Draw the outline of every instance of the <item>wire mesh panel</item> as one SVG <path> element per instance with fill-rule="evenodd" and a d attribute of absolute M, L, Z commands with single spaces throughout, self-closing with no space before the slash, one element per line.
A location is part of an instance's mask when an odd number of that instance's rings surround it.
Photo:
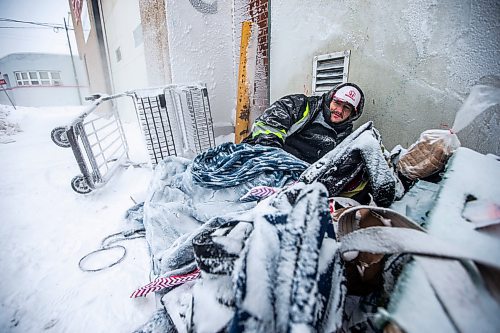
<path fill-rule="evenodd" d="M 83 123 L 83 128 L 86 134 L 80 138 L 87 141 L 83 147 L 90 147 L 94 158 L 91 163 L 99 176 L 100 181 L 104 181 L 103 177 L 106 177 L 116 164 L 124 160 L 127 156 L 127 145 L 124 137 L 123 130 L 116 112 L 112 112 L 111 116 L 107 117 L 97 117 L 88 121 Z"/>
<path fill-rule="evenodd" d="M 133 163 L 129 158 L 127 142 L 116 105 L 119 98 L 125 97 L 133 99 L 137 114 L 144 136 L 151 163 L 154 166 L 169 155 L 191 157 L 215 146 L 214 134 L 207 89 L 200 85 L 181 86 L 177 85 L 170 85 L 166 87 L 136 90 L 109 96 L 102 96 L 96 95 L 96 100 L 67 127 L 56 127 L 51 134 L 53 141 L 61 147 L 71 147 L 82 174 L 74 177 L 71 183 L 74 190 L 79 193 L 88 193 L 106 183 L 120 165 Z M 98 110 L 102 106 L 108 106 L 107 110 Z"/>
<path fill-rule="evenodd" d="M 70 126 L 64 128 L 60 127 L 53 130 L 52 137 L 54 141 L 63 147 L 71 147 L 79 167 L 82 174 L 74 177 L 71 183 L 73 189 L 79 193 L 88 193 L 99 186 L 104 184 L 109 180 L 113 173 L 124 161 L 128 160 L 128 147 L 121 122 L 118 113 L 111 100 L 115 98 L 126 96 L 130 96 L 126 94 L 120 94 L 118 95 L 101 97 L 91 105 L 86 108 L 84 112 L 74 119 Z M 54 138 L 59 135 L 58 140 Z M 60 131 L 62 128 L 64 132 Z"/>
<path fill-rule="evenodd" d="M 152 97 L 142 97 L 136 96 L 136 104 L 139 120 L 141 124 L 145 138 L 147 147 L 152 164 L 155 165 L 164 158 L 171 155 L 177 155 L 177 150 L 175 145 L 173 123 L 176 119 L 171 119 L 172 117 L 167 111 L 165 97 L 163 93 Z"/>
<path fill-rule="evenodd" d="M 191 124 L 186 126 L 186 130 L 189 140 L 189 144 L 194 152 L 198 154 L 210 148 L 215 146 L 215 141 L 214 136 L 212 119 L 211 115 L 207 89 L 189 89 L 185 91 L 188 109 L 189 113 L 182 113 L 185 115 L 189 115 L 190 122 L 185 122 Z"/>
<path fill-rule="evenodd" d="M 164 158 L 170 155 L 192 157 L 215 145 L 212 120 L 207 89 L 202 86 L 193 85 L 187 86 L 172 85 L 166 87 L 160 92 L 156 89 L 136 90 L 136 102 L 139 120 L 142 126 L 152 164 L 155 165 Z"/>

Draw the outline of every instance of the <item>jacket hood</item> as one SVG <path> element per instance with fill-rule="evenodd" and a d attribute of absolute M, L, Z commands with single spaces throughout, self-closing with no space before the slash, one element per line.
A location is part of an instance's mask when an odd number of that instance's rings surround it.
<path fill-rule="evenodd" d="M 347 82 L 348 83 L 342 83 L 333 88 L 329 91 L 323 94 L 322 98 L 323 100 L 323 113 L 327 122 L 330 117 L 330 111 L 329 107 L 333 97 L 336 91 L 343 87 L 347 86 L 351 86 L 355 88 L 359 91 L 361 96 L 360 101 L 358 106 L 355 110 L 350 116 L 344 123 L 348 122 L 352 122 L 358 119 L 362 114 L 364 106 L 364 102 L 365 100 L 363 91 L 356 84 Z"/>

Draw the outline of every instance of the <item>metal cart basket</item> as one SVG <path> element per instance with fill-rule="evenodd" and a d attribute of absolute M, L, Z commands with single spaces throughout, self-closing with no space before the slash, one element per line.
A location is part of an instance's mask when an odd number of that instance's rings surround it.
<path fill-rule="evenodd" d="M 151 163 L 153 167 L 165 157 L 174 155 L 191 157 L 215 146 L 213 127 L 207 89 L 200 85 L 170 85 L 165 87 L 135 90 L 113 95 L 94 95 L 92 104 L 86 107 L 84 111 L 67 126 L 53 128 L 51 135 L 52 140 L 60 147 L 71 147 L 81 173 L 72 179 L 71 186 L 76 192 L 84 194 L 96 189 L 107 183 L 119 166 L 132 164 L 128 153 L 129 149 L 117 106 L 122 99 L 132 100 L 145 140 Z"/>

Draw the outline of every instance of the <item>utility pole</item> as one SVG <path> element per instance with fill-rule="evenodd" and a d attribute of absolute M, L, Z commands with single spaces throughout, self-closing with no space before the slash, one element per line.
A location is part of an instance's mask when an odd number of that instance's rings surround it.
<path fill-rule="evenodd" d="M 77 86 L 77 90 L 80 103 L 80 104 L 84 104 L 82 102 L 82 98 L 80 90 L 80 86 L 79 84 L 78 77 L 74 61 L 72 49 L 70 41 L 66 20 L 64 17 L 64 25 L 66 33 L 68 43 L 71 59 L 73 69 L 75 80 Z"/>

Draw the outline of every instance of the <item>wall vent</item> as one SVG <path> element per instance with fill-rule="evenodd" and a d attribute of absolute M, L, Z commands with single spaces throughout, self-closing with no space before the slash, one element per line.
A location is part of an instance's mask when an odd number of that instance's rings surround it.
<path fill-rule="evenodd" d="M 323 55 L 315 56 L 313 60 L 313 68 L 312 91 L 314 95 L 320 95 L 327 91 L 328 91 L 338 84 L 347 82 L 348 78 L 348 70 L 349 66 L 350 50 L 337 52 Z"/>

